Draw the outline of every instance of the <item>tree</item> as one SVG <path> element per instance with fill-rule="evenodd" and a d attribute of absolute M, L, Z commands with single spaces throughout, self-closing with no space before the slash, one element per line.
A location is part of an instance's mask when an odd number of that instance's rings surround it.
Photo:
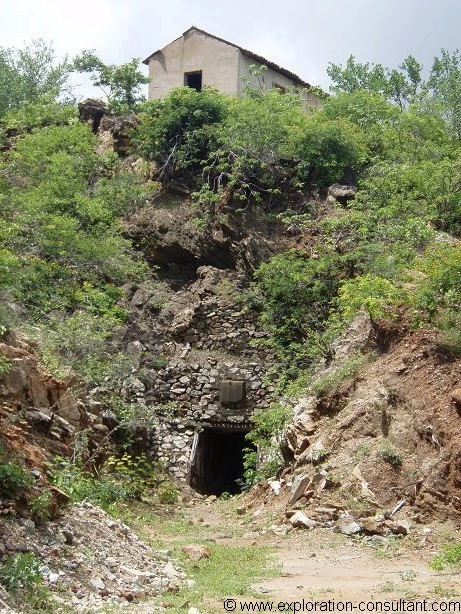
<path fill-rule="evenodd" d="M 67 84 L 71 69 L 71 64 L 65 59 L 57 63 L 52 45 L 45 42 L 41 39 L 32 40 L 31 44 L 21 49 L 11 48 L 0 48 L 0 82 L 2 86 L 0 90 L 0 116 L 4 115 L 8 110 L 18 108 L 27 103 L 35 102 L 45 96 L 56 99 L 64 93 L 70 93 Z"/>
<path fill-rule="evenodd" d="M 95 86 L 100 87 L 107 97 L 110 109 L 118 113 L 133 110 L 139 102 L 143 101 L 144 97 L 141 92 L 141 86 L 149 83 L 149 78 L 143 75 L 139 68 L 139 58 L 132 58 L 130 61 L 120 65 L 105 64 L 96 54 L 94 50 L 86 50 L 74 59 L 73 66 L 75 71 L 85 73 L 89 73 Z"/>
<path fill-rule="evenodd" d="M 402 109 L 413 100 L 423 84 L 421 75 L 422 65 L 411 55 L 404 59 L 403 63 L 396 69 L 390 69 L 380 64 L 366 63 L 358 63 L 352 54 L 348 59 L 345 67 L 330 63 L 327 72 L 333 83 L 331 90 L 337 93 L 343 92 L 348 93 L 364 90 L 383 95 L 392 102 L 397 103 Z"/>
<path fill-rule="evenodd" d="M 440 57 L 435 58 L 433 64 L 428 83 L 428 85 L 433 95 L 436 106 L 441 114 L 447 122 L 458 139 L 461 138 L 461 56 L 458 50 L 451 53 L 449 51 L 442 49 Z"/>

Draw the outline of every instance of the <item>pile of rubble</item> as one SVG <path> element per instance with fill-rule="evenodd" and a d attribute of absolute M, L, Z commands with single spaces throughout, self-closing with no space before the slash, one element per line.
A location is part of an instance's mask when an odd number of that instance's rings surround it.
<path fill-rule="evenodd" d="M 31 519 L 0 520 L 0 556 L 21 552 L 34 552 L 42 563 L 41 570 L 44 584 L 50 588 L 57 603 L 72 607 L 73 611 L 97 611 L 111 605 L 125 604 L 179 589 L 186 580 L 184 574 L 171 559 L 169 551 L 154 551 L 147 545 L 123 523 L 112 518 L 102 510 L 88 503 L 82 503 L 67 508 L 61 518 L 38 527 Z"/>

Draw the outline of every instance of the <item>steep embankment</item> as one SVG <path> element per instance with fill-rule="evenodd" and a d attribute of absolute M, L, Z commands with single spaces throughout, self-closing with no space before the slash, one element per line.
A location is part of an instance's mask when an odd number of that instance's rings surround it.
<path fill-rule="evenodd" d="M 274 507 L 284 512 L 292 525 L 304 528 L 320 525 L 335 526 L 343 532 L 385 535 L 391 532 L 406 534 L 414 523 L 430 522 L 433 518 L 460 520 L 460 390 L 461 362 L 440 349 L 435 332 L 428 330 L 411 330 L 402 323 L 371 325 L 366 317 L 358 317 L 337 345 L 336 357 L 328 369 L 320 370 L 314 384 L 319 392 L 303 398 L 295 405 L 293 421 L 286 430 L 285 453 L 290 468 L 283 471 L 279 480 L 262 488 L 263 511 Z M 354 367 L 349 359 L 360 350 L 370 358 L 359 367 Z"/>

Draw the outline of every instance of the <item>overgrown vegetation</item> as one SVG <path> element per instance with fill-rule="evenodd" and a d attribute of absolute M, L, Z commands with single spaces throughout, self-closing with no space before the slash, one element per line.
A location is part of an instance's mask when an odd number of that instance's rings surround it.
<path fill-rule="evenodd" d="M 108 405 L 123 415 L 132 410 L 120 394 L 120 384 L 130 373 L 132 364 L 117 346 L 117 337 L 128 318 L 123 306 L 125 284 L 142 281 L 148 272 L 145 262 L 124 235 L 122 221 L 148 201 L 155 187 L 125 168 L 115 154 L 97 154 L 95 137 L 87 125 L 81 124 L 67 90 L 68 75 L 74 70 L 88 72 L 95 83 L 106 89 L 111 108 L 118 112 L 139 111 L 139 124 L 133 136 L 133 151 L 156 164 L 158 182 L 183 181 L 193 190 L 192 203 L 204 225 L 248 207 L 259 206 L 269 215 L 280 214 L 284 223 L 297 225 L 306 235 L 302 246 L 274 256 L 258 268 L 249 294 L 269 335 L 265 341 L 276 355 L 278 390 L 282 399 L 306 387 L 319 395 L 353 373 L 361 362 L 347 364 L 323 380 L 313 378 L 316 364 L 329 364 L 334 355 L 333 342 L 357 313 L 364 312 L 377 327 L 381 318 L 404 316 L 416 326 L 431 326 L 440 330 L 439 346 L 453 354 L 461 354 L 461 243 L 461 55 L 442 50 L 425 81 L 421 65 L 410 55 L 398 69 L 359 63 L 351 57 L 345 66 L 331 65 L 332 93 L 317 110 L 305 110 L 300 94 L 247 89 L 244 97 L 232 98 L 212 89 L 175 88 L 163 99 L 142 104 L 139 88 L 145 81 L 135 60 L 118 67 L 106 64 L 91 51 L 58 63 L 51 47 L 39 40 L 26 49 L 0 49 L 0 77 L 5 86 L 0 95 L 0 125 L 3 150 L 0 159 L 0 267 L 1 300 L 8 307 L 0 310 L 0 332 L 17 323 L 38 341 L 43 362 L 55 373 L 73 380 L 80 394 L 103 384 Z M 96 477 L 86 473 L 84 466 L 63 461 L 54 480 L 77 500 L 88 497 L 106 507 L 117 500 L 142 495 L 141 461 L 120 457 Z M 273 445 L 280 438 L 288 415 L 283 401 L 255 416 L 255 428 L 249 438 L 267 462 L 263 469 L 254 450 L 248 451 L 245 479 L 248 483 L 275 472 L 282 461 Z M 342 201 L 326 197 L 326 188 L 333 182 L 354 182 L 358 189 L 354 199 Z M 1 464 L 6 489 L 20 489 L 21 475 L 13 460 Z M 387 449 L 380 456 L 397 467 L 397 456 Z M 163 498 L 172 504 L 177 493 L 165 486 Z M 0 373 L 6 373 L 10 365 L 2 358 Z M 45 501 L 36 501 L 37 511 L 46 509 Z M 167 359 L 158 356 L 159 367 Z"/>
<path fill-rule="evenodd" d="M 20 607 L 25 606 L 27 610 L 35 612 L 42 611 L 46 608 L 51 605 L 51 593 L 47 587 L 42 584 L 42 576 L 40 572 L 41 562 L 39 558 L 32 552 L 18 553 L 6 558 L 0 567 L 0 583 L 8 590 L 10 594 Z"/>
<path fill-rule="evenodd" d="M 459 568 L 461 564 L 461 543 L 457 543 L 455 544 L 447 545 L 442 548 L 441 554 L 435 556 L 431 562 L 430 566 L 437 571 L 441 571 L 447 567 Z"/>
<path fill-rule="evenodd" d="M 96 467 L 78 457 L 71 459 L 58 457 L 48 466 L 48 474 L 50 481 L 69 495 L 72 501 L 77 502 L 87 500 L 109 511 L 115 503 L 121 501 L 140 500 L 143 495 L 152 494 L 158 491 L 158 497 L 161 503 L 174 503 L 177 499 L 177 490 L 167 479 L 161 467 L 152 463 L 142 454 L 136 457 L 126 453 L 119 456 L 110 456 L 100 467 Z"/>

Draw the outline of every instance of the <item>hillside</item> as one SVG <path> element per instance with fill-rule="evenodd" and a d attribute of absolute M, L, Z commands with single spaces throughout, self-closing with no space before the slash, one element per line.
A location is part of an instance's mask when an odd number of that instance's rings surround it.
<path fill-rule="evenodd" d="M 297 95 L 249 90 L 237 100 L 210 89 L 177 88 L 160 101 L 89 100 L 76 106 L 47 93 L 32 100 L 11 101 L 0 117 L 2 153 L 0 163 L 0 419 L 0 581 L 7 591 L 0 599 L 20 609 L 52 608 L 55 599 L 65 608 L 115 606 L 185 589 L 187 581 L 173 552 L 143 545 L 142 569 L 135 569 L 136 534 L 104 513 L 131 519 L 130 509 L 174 510 L 176 504 L 230 499 L 241 502 L 238 514 L 250 516 L 258 529 L 275 518 L 275 534 L 328 529 L 388 543 L 420 532 L 420 525 L 441 521 L 458 528 L 460 509 L 461 322 L 460 139 L 458 101 L 451 96 L 453 80 L 461 75 L 459 55 L 444 52 L 425 83 L 417 62 L 409 57 L 397 72 L 351 62 L 345 67 L 330 67 L 334 90 L 319 109 L 306 112 Z M 102 539 L 97 554 L 85 534 L 95 539 L 113 529 L 117 541 Z M 58 562 L 62 545 L 67 564 Z"/>

